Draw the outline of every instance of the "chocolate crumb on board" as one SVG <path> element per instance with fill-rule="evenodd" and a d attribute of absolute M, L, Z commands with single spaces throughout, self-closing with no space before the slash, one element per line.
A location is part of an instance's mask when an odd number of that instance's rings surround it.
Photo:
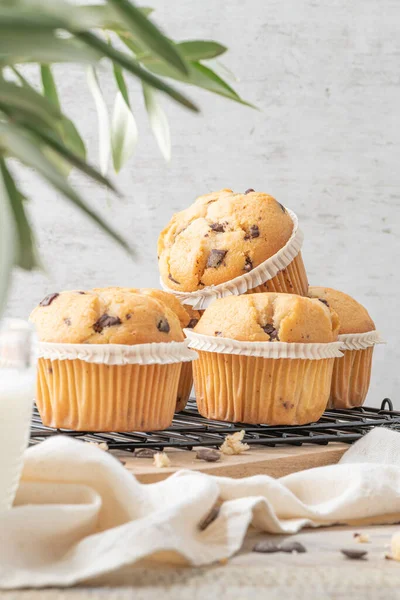
<path fill-rule="evenodd" d="M 170 329 L 170 326 L 168 320 L 164 317 L 163 317 L 159 319 L 157 323 L 157 328 L 160 332 L 165 333 L 169 333 Z"/>
<path fill-rule="evenodd" d="M 259 541 L 253 548 L 253 552 L 266 553 L 275 553 L 279 552 L 290 553 L 306 553 L 307 551 L 303 544 L 299 542 L 295 541 L 289 541 L 281 543 L 276 543 L 269 541 Z"/>
<path fill-rule="evenodd" d="M 224 232 L 225 230 L 225 225 L 222 223 L 214 223 L 210 225 L 210 228 L 215 232 Z"/>
<path fill-rule="evenodd" d="M 220 448 L 222 453 L 228 455 L 237 455 L 242 453 L 250 449 L 250 446 L 247 444 L 242 442 L 245 433 L 244 429 L 233 434 L 228 434 Z"/>
<path fill-rule="evenodd" d="M 119 325 L 121 324 L 121 321 L 119 317 L 115 317 L 104 314 L 97 321 L 93 326 L 94 331 L 97 333 L 102 333 L 103 329 L 109 327 Z"/>
<path fill-rule="evenodd" d="M 165 452 L 159 452 L 154 455 L 153 460 L 153 465 L 158 468 L 166 468 L 171 466 L 171 462 L 168 456 Z"/>
<path fill-rule="evenodd" d="M 142 448 L 140 449 L 139 449 L 134 452 L 134 456 L 137 458 L 153 458 L 157 452 L 158 451 L 151 448 Z"/>
<path fill-rule="evenodd" d="M 204 531 L 218 516 L 220 511 L 220 507 L 219 505 L 215 505 L 210 511 L 200 522 L 198 526 L 198 528 L 202 531 Z"/>
<path fill-rule="evenodd" d="M 71 326 L 71 319 L 69 318 L 64 318 L 64 322 L 67 326 Z"/>
<path fill-rule="evenodd" d="M 353 560 L 357 560 L 364 559 L 368 553 L 366 550 L 352 549 L 341 549 L 341 553 L 345 555 L 348 558 Z"/>
<path fill-rule="evenodd" d="M 173 278 L 171 274 L 172 273 L 169 273 L 168 278 L 173 282 L 178 285 L 180 285 L 180 282 Z"/>
<path fill-rule="evenodd" d="M 255 192 L 255 190 L 251 188 L 247 189 L 244 193 L 244 195 L 246 195 L 250 193 Z"/>
<path fill-rule="evenodd" d="M 328 307 L 329 307 L 329 304 L 327 300 L 320 298 L 317 299 L 324 304 Z"/>
<path fill-rule="evenodd" d="M 85 295 L 87 293 L 83 291 L 77 291 L 77 293 L 81 295 Z"/>
<path fill-rule="evenodd" d="M 189 322 L 187 326 L 187 328 L 189 328 L 193 329 L 197 324 L 199 320 L 200 319 L 194 318 L 192 318 Z"/>
<path fill-rule="evenodd" d="M 211 448 L 201 448 L 196 451 L 196 459 L 203 460 L 207 462 L 215 462 L 220 460 L 221 456 L 220 452 L 215 449 Z"/>
<path fill-rule="evenodd" d="M 208 268 L 218 268 L 224 259 L 227 253 L 227 250 L 224 250 L 212 249 L 208 257 L 207 263 L 206 266 Z"/>
<path fill-rule="evenodd" d="M 244 271 L 246 272 L 250 272 L 253 268 L 253 264 L 251 260 L 247 255 L 245 258 L 245 264 L 243 268 Z"/>
<path fill-rule="evenodd" d="M 39 306 L 44 307 L 46 307 L 50 305 L 60 294 L 58 293 L 54 293 L 46 296 L 39 304 Z"/>
<path fill-rule="evenodd" d="M 261 326 L 265 333 L 269 335 L 270 337 L 270 341 L 279 341 L 279 337 L 278 332 L 272 324 L 266 324 L 265 326 Z"/>

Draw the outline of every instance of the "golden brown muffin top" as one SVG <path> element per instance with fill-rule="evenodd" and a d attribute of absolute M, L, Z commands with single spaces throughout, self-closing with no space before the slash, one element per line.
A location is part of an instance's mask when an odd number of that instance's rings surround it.
<path fill-rule="evenodd" d="M 106 288 L 87 291 L 67 291 L 49 295 L 33 310 L 30 319 L 36 326 L 40 341 L 66 343 L 107 344 L 105 343 L 131 345 L 155 342 L 183 341 L 184 337 L 178 317 L 165 303 L 147 294 L 125 288 Z"/>
<path fill-rule="evenodd" d="M 223 283 L 248 272 L 272 256 L 286 244 L 293 232 L 293 222 L 287 210 L 270 195 L 251 190 L 244 194 L 227 189 L 201 196 L 188 208 L 174 215 L 165 229 L 161 232 L 158 242 L 159 267 L 163 283 L 173 290 L 190 292 L 203 289 L 204 287 Z"/>
<path fill-rule="evenodd" d="M 319 298 L 326 301 L 329 305 L 338 315 L 340 322 L 340 329 L 339 334 L 356 333 L 364 333 L 375 330 L 375 325 L 366 309 L 352 297 L 342 292 L 329 288 L 325 287 L 309 286 L 309 296 L 313 298 Z"/>
<path fill-rule="evenodd" d="M 208 336 L 223 337 L 243 341 L 318 343 L 328 343 L 336 340 L 339 329 L 339 319 L 333 310 L 320 301 L 291 294 L 267 293 L 257 293 L 238 296 L 231 296 L 217 300 L 207 308 L 194 331 Z"/>

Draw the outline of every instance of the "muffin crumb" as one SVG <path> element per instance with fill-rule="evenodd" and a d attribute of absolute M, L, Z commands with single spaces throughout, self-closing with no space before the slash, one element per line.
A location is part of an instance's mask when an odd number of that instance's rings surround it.
<path fill-rule="evenodd" d="M 227 435 L 220 449 L 223 454 L 230 455 L 237 455 L 242 453 L 250 449 L 249 445 L 242 442 L 246 431 L 242 430 L 233 434 Z"/>
<path fill-rule="evenodd" d="M 165 452 L 160 452 L 162 453 L 156 453 L 154 456 L 153 465 L 158 468 L 166 468 L 171 466 L 171 462 L 169 458 Z"/>
<path fill-rule="evenodd" d="M 369 543 L 370 541 L 370 537 L 368 534 L 358 533 L 354 533 L 353 535 L 355 542 L 360 543 Z"/>
<path fill-rule="evenodd" d="M 89 441 L 90 442 L 85 442 L 86 444 L 91 445 L 100 449 L 106 452 L 109 450 L 108 445 L 106 442 L 102 442 L 98 443 L 97 442 Z"/>

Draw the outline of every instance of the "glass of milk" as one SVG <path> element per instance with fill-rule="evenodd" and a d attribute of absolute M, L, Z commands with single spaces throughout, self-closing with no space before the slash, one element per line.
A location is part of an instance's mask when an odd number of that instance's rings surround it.
<path fill-rule="evenodd" d="M 35 388 L 36 374 L 36 341 L 33 326 L 22 320 L 7 319 L 0 322 L 0 512 L 11 508 L 20 479 L 23 463 L 23 454 L 28 444 Z"/>

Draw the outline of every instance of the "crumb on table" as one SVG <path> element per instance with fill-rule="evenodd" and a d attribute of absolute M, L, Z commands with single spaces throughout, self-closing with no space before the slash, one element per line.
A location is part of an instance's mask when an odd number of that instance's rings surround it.
<path fill-rule="evenodd" d="M 220 449 L 223 454 L 230 455 L 237 455 L 242 453 L 250 449 L 250 446 L 247 444 L 242 442 L 245 433 L 244 429 L 242 431 L 227 435 Z"/>
<path fill-rule="evenodd" d="M 164 468 L 169 467 L 171 466 L 171 462 L 169 458 L 165 452 L 160 452 L 162 453 L 156 453 L 154 456 L 153 465 L 158 468 Z"/>

